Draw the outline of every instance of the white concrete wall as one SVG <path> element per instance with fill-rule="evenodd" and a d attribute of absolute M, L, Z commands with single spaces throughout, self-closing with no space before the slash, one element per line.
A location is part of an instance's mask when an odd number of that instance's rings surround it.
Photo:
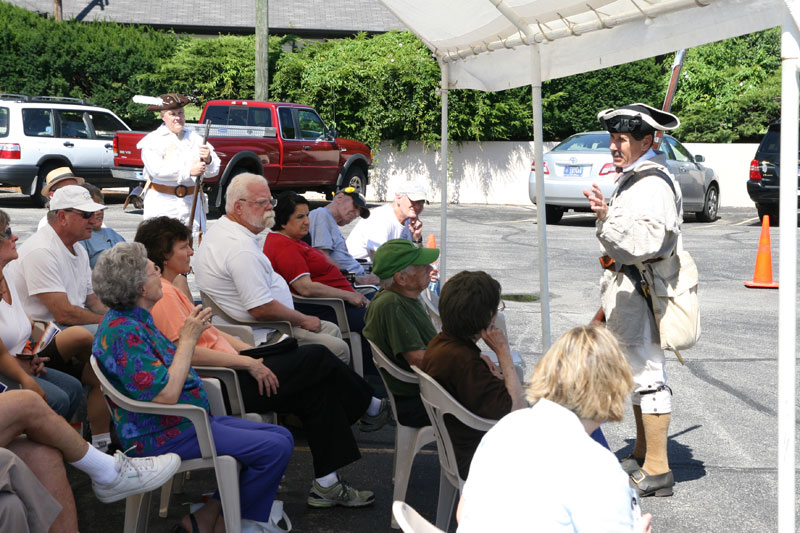
<path fill-rule="evenodd" d="M 451 144 L 451 177 L 448 186 L 448 198 L 450 203 L 464 203 L 530 205 L 528 182 L 534 148 L 533 142 L 469 142 L 460 144 Z M 438 203 L 441 194 L 439 185 L 441 174 L 438 151 L 425 150 L 421 142 L 411 142 L 405 151 L 400 151 L 387 143 L 382 145 L 375 153 L 377 164 L 372 174 L 371 184 L 368 188 L 368 199 L 375 201 L 385 201 L 390 197 L 396 184 L 407 179 L 418 181 L 430 191 L 429 199 Z M 694 154 L 702 154 L 706 159 L 706 165 L 715 170 L 720 179 L 721 198 L 722 206 L 737 207 L 754 206 L 747 194 L 745 184 L 748 178 L 750 162 L 757 148 L 757 144 L 706 144 L 686 143 L 686 147 Z M 545 152 L 556 144 L 548 141 L 545 145 Z"/>

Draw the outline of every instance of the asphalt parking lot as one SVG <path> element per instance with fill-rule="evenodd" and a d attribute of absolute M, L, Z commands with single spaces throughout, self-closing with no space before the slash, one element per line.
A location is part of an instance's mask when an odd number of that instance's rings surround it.
<path fill-rule="evenodd" d="M 675 395 L 669 446 L 670 459 L 677 483 L 674 497 L 645 499 L 643 509 L 654 514 L 653 532 L 775 531 L 777 522 L 777 325 L 778 291 L 746 289 L 743 282 L 752 278 L 761 227 L 753 208 L 722 208 L 720 219 L 710 224 L 696 223 L 690 215 L 684 225 L 684 245 L 693 255 L 699 267 L 703 335 L 697 346 L 683 354 L 687 366 L 668 356 L 668 376 Z M 463 269 L 483 269 L 499 280 L 506 295 L 539 295 L 535 206 L 456 205 L 448 208 L 448 275 Z M 389 531 L 393 432 L 386 428 L 372 435 L 356 433 L 365 458 L 344 470 L 344 475 L 356 486 L 376 491 L 376 503 L 371 509 L 311 511 L 304 504 L 311 477 L 310 454 L 298 432 L 298 446 L 280 494 L 297 531 Z M 599 252 L 590 215 L 567 214 L 559 225 L 548 227 L 548 252 L 551 306 L 551 329 L 553 339 L 569 328 L 589 321 L 599 305 Z M 511 346 L 522 353 L 529 373 L 541 354 L 541 316 L 539 303 L 508 300 L 506 314 Z M 122 531 L 123 504 L 102 505 L 94 499 L 85 475 L 71 475 L 81 515 L 81 532 Z M 434 518 L 439 474 L 434 450 L 426 450 L 416 459 L 407 501 L 430 519 Z M 10 213 L 12 227 L 22 240 L 31 235 L 45 210 L 31 208 L 20 194 L 0 189 L 0 208 Z M 185 494 L 173 497 L 168 520 L 152 517 L 150 531 L 166 531 L 187 509 L 180 504 L 214 489 L 210 476 L 194 477 Z M 121 212 L 122 195 L 110 194 L 106 223 L 130 240 L 141 217 L 140 211 Z M 620 457 L 627 455 L 633 446 L 633 421 L 629 418 L 620 423 L 603 426 L 612 450 Z M 440 204 L 430 204 L 422 215 L 426 233 L 432 231 L 440 242 Z M 779 228 L 771 228 L 774 274 L 777 279 Z"/>

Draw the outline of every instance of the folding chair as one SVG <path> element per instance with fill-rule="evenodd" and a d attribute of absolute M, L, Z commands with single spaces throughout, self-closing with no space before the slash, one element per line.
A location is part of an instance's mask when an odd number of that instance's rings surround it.
<path fill-rule="evenodd" d="M 334 311 L 336 317 L 336 321 L 342 334 L 342 338 L 347 340 L 350 346 L 351 356 L 351 364 L 354 370 L 359 376 L 363 377 L 363 357 L 361 345 L 361 337 L 360 333 L 350 330 L 349 322 L 346 315 L 344 300 L 337 298 L 315 298 L 305 297 L 293 294 L 292 297 L 295 304 L 301 303 L 302 304 L 319 305 L 329 307 Z"/>
<path fill-rule="evenodd" d="M 445 415 L 449 415 L 471 428 L 485 432 L 495 425 L 497 421 L 483 418 L 473 414 L 452 397 L 439 383 L 417 367 L 412 365 L 412 369 L 418 377 L 422 402 L 431 420 L 437 446 L 441 471 L 440 475 L 439 492 L 437 510 L 436 527 L 447 531 L 458 495 L 463 488 L 464 480 L 460 478 L 453 446 L 445 422 Z"/>
<path fill-rule="evenodd" d="M 200 290 L 201 301 L 204 307 L 211 308 L 213 314 L 212 323 L 216 326 L 227 324 L 236 325 L 243 325 L 251 327 L 258 327 L 274 329 L 289 336 L 293 336 L 291 324 L 287 321 L 270 321 L 260 322 L 255 320 L 251 321 L 240 321 L 230 316 L 208 295 Z"/>
<path fill-rule="evenodd" d="M 201 458 L 182 461 L 178 473 L 187 472 L 192 470 L 213 468 L 215 472 L 227 531 L 241 531 L 241 517 L 239 487 L 239 466 L 234 457 L 217 455 L 207 413 L 201 407 L 185 404 L 170 405 L 132 400 L 118 391 L 108 380 L 101 370 L 96 359 L 93 355 L 89 361 L 96 374 L 103 392 L 107 399 L 126 411 L 181 417 L 189 419 L 195 428 L 201 452 Z M 147 521 L 152 492 L 130 496 L 126 500 L 124 533 L 142 533 L 147 531 Z M 218 388 L 213 393 L 215 380 L 204 380 L 204 386 L 209 394 L 209 401 L 214 412 L 218 412 L 222 398 Z M 224 413 L 224 402 L 221 411 Z"/>
<path fill-rule="evenodd" d="M 401 530 L 405 533 L 445 533 L 426 520 L 414 509 L 406 503 L 402 501 L 394 501 L 392 508 L 394 518 L 397 522 Z"/>
<path fill-rule="evenodd" d="M 384 372 L 405 383 L 418 384 L 419 380 L 415 374 L 402 369 L 392 362 L 373 342 L 369 341 L 372 351 L 373 359 L 386 388 L 396 423 L 395 440 L 395 451 L 393 467 L 393 501 L 403 501 L 405 498 L 414 458 L 422 447 L 435 441 L 432 426 L 427 426 L 420 428 L 402 425 L 398 418 L 394 395 L 389 388 Z M 399 527 L 393 516 L 392 521 L 392 527 Z"/>

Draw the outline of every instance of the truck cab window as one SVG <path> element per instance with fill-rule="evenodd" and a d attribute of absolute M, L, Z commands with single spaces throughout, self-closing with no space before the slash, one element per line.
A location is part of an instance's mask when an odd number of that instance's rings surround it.
<path fill-rule="evenodd" d="M 318 115 L 313 111 L 305 109 L 300 109 L 298 112 L 298 121 L 300 125 L 301 138 L 305 140 L 315 140 L 324 136 L 325 130 L 324 124 Z"/>
<path fill-rule="evenodd" d="M 281 134 L 284 139 L 296 139 L 297 137 L 292 114 L 292 110 L 289 108 L 281 108 L 278 110 L 281 132 Z"/>

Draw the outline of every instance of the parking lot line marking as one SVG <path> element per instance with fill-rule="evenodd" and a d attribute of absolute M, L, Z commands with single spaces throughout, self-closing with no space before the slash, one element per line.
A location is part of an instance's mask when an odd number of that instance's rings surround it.
<path fill-rule="evenodd" d="M 745 225 L 746 224 L 751 223 L 758 220 L 759 219 L 758 217 L 754 217 L 754 218 L 749 219 L 733 224 L 735 226 Z"/>
<path fill-rule="evenodd" d="M 532 222 L 536 221 L 536 218 L 527 218 L 525 219 L 524 219 L 508 221 L 502 220 L 504 221 L 490 221 L 484 223 L 488 225 L 501 224 L 511 224 L 523 222 Z"/>

